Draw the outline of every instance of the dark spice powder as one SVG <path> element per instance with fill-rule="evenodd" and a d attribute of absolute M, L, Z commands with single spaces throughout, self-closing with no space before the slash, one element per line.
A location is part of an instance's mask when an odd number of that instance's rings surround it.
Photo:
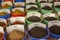
<path fill-rule="evenodd" d="M 32 2 L 29 2 L 31 3 L 27 3 L 30 4 L 36 4 Z"/>
<path fill-rule="evenodd" d="M 60 5 L 58 5 L 54 7 L 59 8 L 60 8 Z"/>
<path fill-rule="evenodd" d="M 13 23 L 14 25 L 17 24 L 25 24 L 22 22 L 17 21 Z"/>
<path fill-rule="evenodd" d="M 41 38 L 45 37 L 48 33 L 44 28 L 36 26 L 37 27 L 35 27 L 30 30 L 29 31 L 29 35 L 36 38 Z"/>
<path fill-rule="evenodd" d="M 28 20 L 34 22 L 38 22 L 42 20 L 38 17 L 36 16 L 32 16 L 27 19 Z"/>
<path fill-rule="evenodd" d="M 45 19 L 45 20 L 49 21 L 58 20 L 56 18 L 52 17 L 47 17 L 43 19 Z"/>
<path fill-rule="evenodd" d="M 26 10 L 38 10 L 38 8 L 34 7 L 30 7 L 30 8 Z"/>
<path fill-rule="evenodd" d="M 60 26 L 54 25 L 49 28 L 50 32 L 55 34 L 60 35 Z"/>
<path fill-rule="evenodd" d="M 48 6 L 46 6 L 41 9 L 49 10 L 52 10 L 52 8 Z"/>

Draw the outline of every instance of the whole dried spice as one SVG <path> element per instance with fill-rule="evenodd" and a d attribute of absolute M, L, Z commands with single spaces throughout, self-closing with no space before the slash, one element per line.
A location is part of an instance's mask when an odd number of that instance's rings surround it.
<path fill-rule="evenodd" d="M 16 14 L 25 13 L 17 9 L 14 11 L 14 14 Z"/>
<path fill-rule="evenodd" d="M 32 16 L 27 19 L 28 20 L 32 22 L 38 22 L 42 20 L 38 17 L 36 16 Z"/>
<path fill-rule="evenodd" d="M 31 7 L 28 9 L 26 10 L 38 10 L 38 8 L 31 6 L 33 7 Z"/>
<path fill-rule="evenodd" d="M 29 33 L 28 31 L 29 35 L 35 38 L 42 38 L 46 36 L 47 36 L 48 33 L 44 28 L 36 26 L 30 30 L 29 29 Z"/>
<path fill-rule="evenodd" d="M 53 33 L 57 35 L 60 35 L 60 26 L 56 25 L 52 25 L 49 29 L 51 33 Z"/>
<path fill-rule="evenodd" d="M 60 5 L 59 5 L 55 6 L 55 7 L 60 9 Z"/>
<path fill-rule="evenodd" d="M 45 17 L 44 19 L 48 21 L 53 21 L 58 19 L 54 17 L 53 17 Z"/>
<path fill-rule="evenodd" d="M 10 5 L 6 4 L 1 7 L 3 8 L 7 8 L 12 7 Z"/>
<path fill-rule="evenodd" d="M 17 24 L 25 24 L 22 22 L 17 21 L 13 23 L 14 25 Z"/>
<path fill-rule="evenodd" d="M 41 9 L 49 10 L 52 10 L 52 8 L 48 6 L 46 6 Z"/>
<path fill-rule="evenodd" d="M 25 37 L 25 33 L 21 31 L 15 30 L 14 30 L 7 35 L 7 40 L 21 40 Z"/>
<path fill-rule="evenodd" d="M 3 16 L 8 14 L 5 12 L 0 12 L 0 16 Z"/>

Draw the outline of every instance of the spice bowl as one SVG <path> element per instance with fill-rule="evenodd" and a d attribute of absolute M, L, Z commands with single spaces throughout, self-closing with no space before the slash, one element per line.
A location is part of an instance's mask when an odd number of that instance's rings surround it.
<path fill-rule="evenodd" d="M 13 9 L 12 10 L 12 14 L 11 12 L 12 17 L 14 17 L 25 16 L 24 8 L 15 8 Z"/>
<path fill-rule="evenodd" d="M 58 18 L 55 13 L 49 13 L 42 15 L 43 23 L 47 24 L 51 21 L 58 20 Z"/>
<path fill-rule="evenodd" d="M 60 38 L 60 32 L 59 34 L 60 24 L 59 26 L 60 22 L 60 21 L 51 21 L 48 23 L 48 27 L 50 32 L 50 36 L 54 38 Z"/>
<path fill-rule="evenodd" d="M 54 8 L 55 12 L 60 12 L 59 9 L 60 11 L 60 2 L 54 2 Z"/>
<path fill-rule="evenodd" d="M 40 7 L 41 5 L 41 12 L 44 14 L 48 13 L 52 13 L 53 12 L 52 3 L 41 3 Z"/>
<path fill-rule="evenodd" d="M 30 24 L 36 22 L 41 22 L 42 21 L 41 17 L 41 13 L 32 11 L 30 12 L 28 12 L 26 18 L 27 25 L 28 24 Z"/>
<path fill-rule="evenodd" d="M 7 27 L 6 30 L 7 28 L 7 33 L 6 40 L 24 40 L 26 36 L 24 29 L 24 25 L 20 25 L 19 24 L 15 25 L 12 25 Z M 14 34 L 14 35 L 13 36 L 13 34 Z M 17 37 L 16 38 L 16 36 L 17 36 Z"/>
<path fill-rule="evenodd" d="M 47 38 L 49 35 L 50 33 L 47 27 L 46 27 L 46 25 L 42 23 L 36 22 L 29 25 L 28 25 L 28 30 L 27 33 L 28 33 L 28 35 L 31 40 L 47 40 Z M 46 30 L 44 31 L 43 35 L 42 35 L 42 32 L 43 30 Z M 42 30 L 40 28 L 42 28 Z M 42 36 L 45 35 L 45 36 Z M 41 32 L 41 33 L 40 33 Z M 40 34 L 41 34 L 41 35 Z M 40 36 L 39 36 L 40 35 Z"/>
<path fill-rule="evenodd" d="M 5 9 L 12 9 L 13 7 L 13 6 L 12 2 L 8 1 L 10 2 L 1 2 L 2 8 Z"/>
<path fill-rule="evenodd" d="M 2 18 L 6 19 L 10 17 L 10 10 L 8 9 L 1 9 L 0 12 L 0 18 Z"/>

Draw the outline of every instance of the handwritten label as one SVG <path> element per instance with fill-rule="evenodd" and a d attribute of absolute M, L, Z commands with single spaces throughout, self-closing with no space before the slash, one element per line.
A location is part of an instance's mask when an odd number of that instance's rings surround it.
<path fill-rule="evenodd" d="M 19 30 L 23 32 L 24 32 L 24 25 L 11 25 L 13 26 L 9 26 L 5 29 L 7 29 L 7 33 L 9 33 L 14 30 Z"/>
<path fill-rule="evenodd" d="M 31 8 L 29 7 L 34 7 L 38 8 L 37 5 L 27 5 L 26 8 L 27 9 Z"/>
<path fill-rule="evenodd" d="M 49 2 L 55 1 L 53 0 L 49 0 Z"/>
<path fill-rule="evenodd" d="M 38 0 L 38 2 L 45 1 L 47 2 L 47 0 Z"/>
<path fill-rule="evenodd" d="M 49 14 L 45 14 L 42 16 L 43 18 L 48 17 L 55 17 L 56 15 L 52 13 L 47 13 Z"/>
<path fill-rule="evenodd" d="M 44 28 L 46 28 L 46 25 L 42 23 L 36 22 L 34 23 L 33 23 L 29 25 L 28 26 L 28 30 L 29 30 L 36 26 Z"/>
<path fill-rule="evenodd" d="M 13 13 L 15 10 L 19 10 L 23 12 L 24 12 L 24 8 L 16 8 L 12 9 Z"/>
<path fill-rule="evenodd" d="M 26 3 L 36 3 L 36 1 L 34 0 L 26 0 Z"/>
<path fill-rule="evenodd" d="M 9 19 L 11 23 L 11 24 L 17 21 L 25 23 L 25 17 L 13 17 Z"/>
<path fill-rule="evenodd" d="M 26 4 L 23 2 L 14 2 L 15 7 L 17 5 L 24 6 Z"/>
<path fill-rule="evenodd" d="M 0 26 L 0 32 L 4 34 L 4 30 L 3 27 Z"/>
<path fill-rule="evenodd" d="M 10 14 L 10 10 L 8 9 L 1 9 L 0 12 L 4 12 Z"/>
<path fill-rule="evenodd" d="M 59 5 L 60 5 L 60 2 L 54 2 L 54 6 Z"/>
<path fill-rule="evenodd" d="M 0 18 L 0 22 L 2 22 L 7 23 L 6 19 Z"/>
<path fill-rule="evenodd" d="M 27 13 L 27 18 L 32 17 L 30 16 L 34 16 L 41 17 L 41 13 L 37 12 L 32 12 L 34 11 Z"/>
<path fill-rule="evenodd" d="M 2 4 L 2 6 L 6 4 L 11 5 L 9 6 L 13 6 L 12 2 L 8 1 L 10 2 L 4 2 L 0 3 Z"/>
<path fill-rule="evenodd" d="M 43 7 L 48 6 L 52 8 L 52 3 L 41 3 L 41 7 Z"/>
<path fill-rule="evenodd" d="M 48 24 L 48 28 L 52 26 L 52 25 L 56 25 L 60 26 L 60 21 L 56 20 L 58 21 L 50 21 Z"/>

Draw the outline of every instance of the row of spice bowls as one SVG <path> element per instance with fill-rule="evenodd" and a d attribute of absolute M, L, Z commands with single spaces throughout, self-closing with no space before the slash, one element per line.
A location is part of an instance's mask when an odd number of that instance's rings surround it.
<path fill-rule="evenodd" d="M 38 22 L 33 23 L 29 25 L 28 24 L 28 29 L 29 30 L 25 31 L 24 26 L 23 24 L 19 24 L 11 25 L 7 27 L 6 27 L 5 40 L 23 40 L 21 39 L 25 40 L 27 35 L 28 35 L 29 39 L 34 40 L 41 40 L 42 39 L 47 40 L 48 36 L 50 35 L 52 37 L 57 39 L 60 38 L 60 30 L 59 32 L 60 28 L 60 24 L 59 26 L 60 22 L 60 21 L 50 21 L 48 24 L 48 26 L 45 24 Z M 4 34 L 4 31 L 2 26 L 0 26 L 0 33 Z M 4 38 L 3 37 L 3 36 L 2 34 L 0 39 Z M 26 27 L 26 26 L 25 25 L 25 27 Z"/>
<path fill-rule="evenodd" d="M 0 4 L 2 2 L 10 2 L 8 1 L 13 2 L 25 2 L 25 0 L 0 0 Z"/>
<path fill-rule="evenodd" d="M 34 1 L 30 0 L 31 1 L 27 0 L 26 0 L 26 4 L 36 4 L 36 2 L 39 3 L 48 3 L 49 2 L 50 3 L 59 2 L 60 0 L 32 0 Z"/>
<path fill-rule="evenodd" d="M 21 16 L 25 16 L 26 15 L 24 11 L 24 8 L 22 7 L 18 8 L 13 8 L 12 10 L 6 9 L 1 9 L 0 12 L 0 18 L 4 18 L 7 19 L 11 17 Z"/>
<path fill-rule="evenodd" d="M 60 28 L 60 25 L 59 24 L 60 24 L 60 8 L 59 7 L 60 7 L 60 2 L 57 1 L 53 3 L 49 3 L 49 2 L 47 2 L 47 0 L 34 0 L 34 1 L 31 0 L 31 1 L 26 0 L 26 12 L 27 12 L 27 15 L 26 15 L 26 23 L 28 25 L 28 29 L 27 29 L 28 31 L 27 32 L 28 32 L 28 36 L 29 36 L 30 40 L 49 40 L 47 39 L 50 34 L 51 37 L 56 38 L 55 40 L 60 40 L 59 38 L 60 38 L 60 35 L 59 35 L 60 33 L 59 33 L 60 31 L 59 31 L 60 29 L 59 28 Z M 42 1 L 41 3 L 40 1 Z M 53 40 L 52 38 L 51 40 Z M 44 31 L 44 30 L 46 30 Z M 53 0 L 52 1 L 53 1 Z M 55 1 L 55 0 L 54 0 Z M 38 2 L 39 1 L 39 2 Z M 46 2 L 45 2 L 46 1 Z M 40 35 L 40 36 L 39 36 Z M 45 35 L 45 36 L 44 35 Z"/>
<path fill-rule="evenodd" d="M 14 2 L 12 3 L 11 1 L 7 1 L 5 2 L 1 2 L 0 5 L 0 9 L 10 9 L 18 7 L 25 7 L 25 2 Z"/>

